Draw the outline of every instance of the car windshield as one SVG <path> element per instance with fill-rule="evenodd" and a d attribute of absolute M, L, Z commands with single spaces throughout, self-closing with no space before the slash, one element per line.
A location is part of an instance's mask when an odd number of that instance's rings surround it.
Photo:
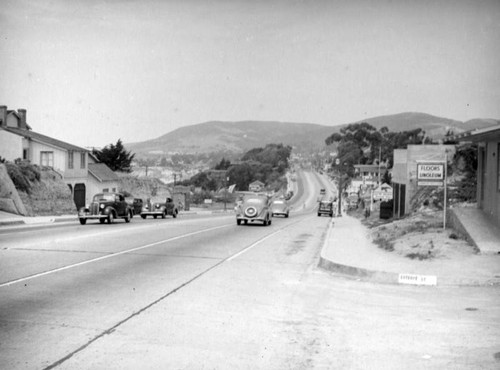
<path fill-rule="evenodd" d="M 248 204 L 263 204 L 265 203 L 265 199 L 263 198 L 248 198 L 244 201 Z"/>
<path fill-rule="evenodd" d="M 110 201 L 114 201 L 115 197 L 114 194 L 98 194 L 94 196 L 93 201 L 95 202 Z"/>

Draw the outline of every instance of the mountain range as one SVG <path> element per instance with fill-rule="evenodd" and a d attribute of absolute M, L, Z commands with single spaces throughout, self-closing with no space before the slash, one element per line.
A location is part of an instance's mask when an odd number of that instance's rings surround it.
<path fill-rule="evenodd" d="M 175 153 L 186 154 L 196 154 L 222 152 L 242 153 L 252 148 L 263 147 L 267 144 L 272 143 L 290 145 L 300 152 L 312 152 L 324 147 L 326 138 L 349 124 L 331 126 L 308 123 L 279 122 L 275 121 L 241 121 L 233 122 L 212 121 L 179 128 L 155 139 L 140 142 L 124 144 L 127 149 L 139 156 L 153 155 L 158 156 Z M 500 120 L 490 119 L 474 119 L 464 122 L 435 116 L 424 113 L 409 112 L 370 118 L 352 123 L 366 122 L 378 129 L 386 127 L 391 131 L 396 132 L 422 128 L 430 138 L 437 140 L 443 138 L 449 130 L 456 134 L 465 131 L 500 124 Z"/>

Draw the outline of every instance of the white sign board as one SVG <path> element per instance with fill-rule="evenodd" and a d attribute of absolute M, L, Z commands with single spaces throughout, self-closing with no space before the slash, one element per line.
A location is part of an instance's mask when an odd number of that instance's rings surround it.
<path fill-rule="evenodd" d="M 424 275 L 406 274 L 399 274 L 398 278 L 398 282 L 401 284 L 420 285 L 428 285 L 433 286 L 437 285 L 437 277 L 435 276 Z"/>
<path fill-rule="evenodd" d="M 445 173 L 445 163 L 417 163 L 417 182 L 418 186 L 442 186 L 444 181 Z"/>

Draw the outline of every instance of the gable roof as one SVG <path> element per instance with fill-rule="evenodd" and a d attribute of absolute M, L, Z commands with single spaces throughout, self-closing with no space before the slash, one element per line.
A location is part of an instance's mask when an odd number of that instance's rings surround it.
<path fill-rule="evenodd" d="M 12 127 L 2 127 L 4 130 L 23 137 L 31 139 L 38 142 L 52 146 L 69 151 L 73 151 L 88 152 L 88 150 L 56 139 L 35 132 L 30 130 L 21 129 Z"/>
<path fill-rule="evenodd" d="M 258 180 L 255 181 L 249 184 L 250 185 L 255 185 L 264 186 L 265 184 Z"/>
<path fill-rule="evenodd" d="M 89 172 L 101 182 L 106 181 L 115 181 L 120 180 L 120 177 L 109 168 L 106 164 L 102 163 L 90 163 L 89 162 L 88 167 Z"/>

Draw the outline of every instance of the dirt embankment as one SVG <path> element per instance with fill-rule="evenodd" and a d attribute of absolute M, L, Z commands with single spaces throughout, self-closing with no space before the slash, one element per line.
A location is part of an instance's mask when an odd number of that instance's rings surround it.
<path fill-rule="evenodd" d="M 72 197 L 71 190 L 61 178 L 59 174 L 48 168 L 43 168 L 40 172 L 41 176 L 40 181 L 33 181 L 29 192 L 20 191 L 18 192 L 28 212 L 28 216 L 37 216 L 60 215 L 76 213 L 76 207 Z"/>
<path fill-rule="evenodd" d="M 477 250 L 471 245 L 458 233 L 450 228 L 443 229 L 443 214 L 442 210 L 424 207 L 420 207 L 418 211 L 414 211 L 411 215 L 399 220 L 380 220 L 378 211 L 373 211 L 369 217 L 365 217 L 364 213 L 360 210 L 351 214 L 360 218 L 363 222 L 370 230 L 370 234 L 374 243 L 380 248 L 388 252 L 397 254 L 402 257 L 422 261 L 443 258 L 447 259 L 459 256 L 476 254 Z"/>

